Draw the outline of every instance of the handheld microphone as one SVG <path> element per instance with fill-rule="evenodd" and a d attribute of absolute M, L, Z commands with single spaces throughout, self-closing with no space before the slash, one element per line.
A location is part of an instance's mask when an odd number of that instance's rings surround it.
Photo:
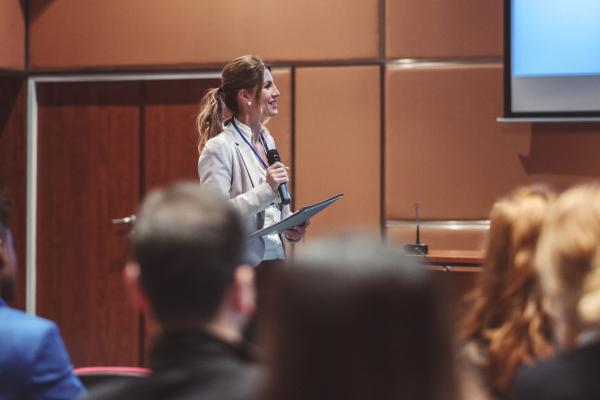
<path fill-rule="evenodd" d="M 291 203 L 291 196 L 289 192 L 287 183 L 281 183 L 278 188 L 278 192 L 281 199 L 282 205 L 286 205 Z M 272 149 L 267 151 L 267 158 L 269 165 L 271 165 L 277 162 L 281 162 L 280 155 L 276 149 Z"/>
<path fill-rule="evenodd" d="M 419 254 L 424 255 L 428 254 L 428 245 L 420 243 L 420 232 L 419 209 L 419 204 L 417 203 L 415 204 L 416 222 L 416 240 L 414 244 L 409 244 L 405 245 L 404 249 L 407 253 L 412 254 Z"/>

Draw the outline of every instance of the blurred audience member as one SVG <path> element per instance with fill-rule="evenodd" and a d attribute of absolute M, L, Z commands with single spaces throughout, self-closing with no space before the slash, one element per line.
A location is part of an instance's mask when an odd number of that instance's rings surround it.
<path fill-rule="evenodd" d="M 597 375 L 600 370 L 600 184 L 589 184 L 575 187 L 565 192 L 551 209 L 541 234 L 535 262 L 539 272 L 543 291 L 555 323 L 556 338 L 561 350 L 555 357 L 519 371 L 512 386 L 510 398 L 518 400 L 600 399 L 600 380 Z"/>
<path fill-rule="evenodd" d="M 468 296 L 469 310 L 460 323 L 459 334 L 462 346 L 460 353 L 462 389 L 466 398 L 503 398 L 518 367 L 551 355 L 553 350 L 549 317 L 542 304 L 541 292 L 533 264 L 535 249 L 543 222 L 555 195 L 544 187 L 532 186 L 517 189 L 507 197 L 496 202 L 491 211 L 490 219 L 491 223 L 485 261 L 476 286 Z"/>
<path fill-rule="evenodd" d="M 74 399 L 84 390 L 78 378 L 73 375 L 73 369 L 57 327 L 53 322 L 26 314 L 7 306 L 5 301 L 10 301 L 14 291 L 14 279 L 17 261 L 8 224 L 8 212 L 6 200 L 0 194 L 0 399 Z"/>
<path fill-rule="evenodd" d="M 93 392 L 91 397 L 95 399 L 250 399 L 256 397 L 262 374 L 252 363 L 241 343 L 241 333 L 245 323 L 254 310 L 253 269 L 241 264 L 244 240 L 240 218 L 228 202 L 203 191 L 195 183 L 182 183 L 151 193 L 143 203 L 134 228 L 133 240 L 136 262 L 127 264 L 126 277 L 138 290 L 140 304 L 146 304 L 160 325 L 161 334 L 153 348 L 150 358 L 151 375 L 145 380 L 107 385 Z"/>
<path fill-rule="evenodd" d="M 270 400 L 323 400 L 408 399 L 431 400 L 455 398 L 452 360 L 451 339 L 440 297 L 426 269 L 421 265 L 417 265 L 407 256 L 376 241 L 362 238 L 348 238 L 322 242 L 306 249 L 306 253 L 288 268 L 274 271 L 267 282 L 270 286 L 266 321 L 259 321 L 259 337 L 264 345 L 270 368 L 269 374 L 271 378 L 266 398 Z"/>

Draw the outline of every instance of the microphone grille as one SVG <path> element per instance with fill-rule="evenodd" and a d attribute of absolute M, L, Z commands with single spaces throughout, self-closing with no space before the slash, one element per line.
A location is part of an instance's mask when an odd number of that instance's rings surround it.
<path fill-rule="evenodd" d="M 275 149 L 269 149 L 267 153 L 267 158 L 269 165 L 270 165 L 276 162 L 280 162 L 281 160 L 278 151 Z"/>

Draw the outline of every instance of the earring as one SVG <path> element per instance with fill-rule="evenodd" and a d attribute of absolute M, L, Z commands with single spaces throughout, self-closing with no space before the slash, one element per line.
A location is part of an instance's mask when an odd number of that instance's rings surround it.
<path fill-rule="evenodd" d="M 248 106 L 251 106 L 252 103 L 249 101 L 247 103 Z"/>

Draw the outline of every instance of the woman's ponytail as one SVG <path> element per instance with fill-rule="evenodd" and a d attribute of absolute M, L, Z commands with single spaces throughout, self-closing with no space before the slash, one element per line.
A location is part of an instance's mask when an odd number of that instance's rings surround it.
<path fill-rule="evenodd" d="M 197 117 L 197 129 L 199 134 L 198 147 L 198 151 L 201 152 L 207 141 L 218 134 L 223 130 L 223 105 L 220 93 L 220 88 L 214 88 L 207 91 L 201 102 L 201 110 Z"/>

